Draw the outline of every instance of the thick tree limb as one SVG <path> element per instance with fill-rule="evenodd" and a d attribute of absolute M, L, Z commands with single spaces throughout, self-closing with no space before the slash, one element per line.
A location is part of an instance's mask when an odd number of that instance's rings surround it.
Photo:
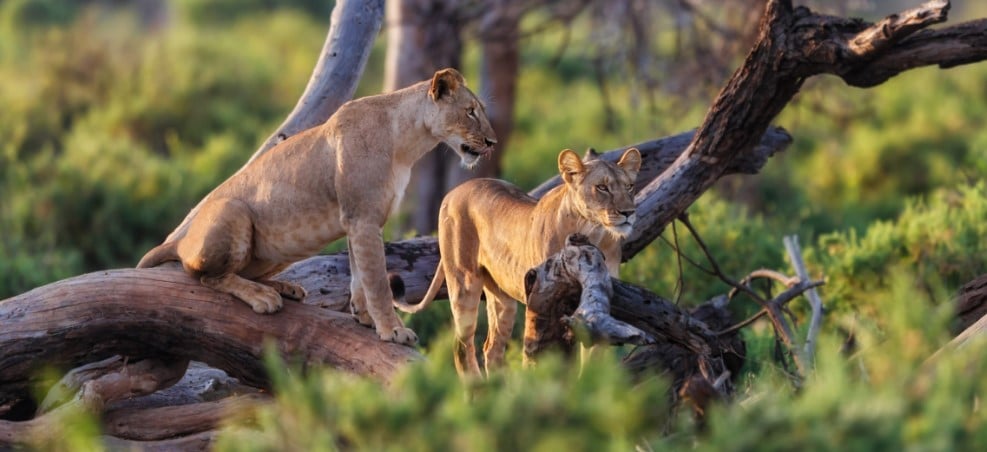
<path fill-rule="evenodd" d="M 618 161 L 627 148 L 636 147 L 642 154 L 642 165 L 635 183 L 640 190 L 671 166 L 687 147 L 697 132 L 693 130 L 674 135 L 605 152 L 599 157 L 613 162 Z M 741 155 L 726 168 L 724 175 L 735 174 L 757 174 L 766 163 L 768 158 L 779 152 L 784 151 L 792 141 L 792 137 L 781 127 L 769 127 L 752 151 Z M 560 176 L 554 176 L 528 193 L 538 199 L 548 191 L 561 183 Z"/>
<path fill-rule="evenodd" d="M 379 341 L 372 330 L 359 325 L 348 315 L 298 303 L 286 303 L 284 309 L 275 315 L 257 315 L 245 304 L 227 295 L 207 289 L 181 271 L 159 268 L 136 270 L 118 270 L 87 274 L 42 287 L 0 303 L 0 351 L 0 400 L 27 397 L 29 388 L 43 366 L 70 368 L 118 354 L 136 359 L 145 357 L 174 356 L 201 361 L 223 370 L 247 384 L 265 388 L 267 379 L 262 362 L 265 344 L 270 342 L 282 355 L 295 358 L 304 364 L 329 365 L 361 375 L 386 380 L 403 364 L 420 357 L 412 348 Z"/>
<path fill-rule="evenodd" d="M 637 372 L 656 367 L 671 372 L 678 388 L 697 375 L 712 388 L 721 388 L 724 396 L 730 392 L 729 385 L 721 381 L 715 384 L 724 375 L 736 375 L 742 365 L 744 345 L 737 333 L 719 335 L 703 320 L 709 320 L 717 329 L 732 322 L 724 304 L 706 305 L 700 317 L 681 310 L 673 304 L 641 288 L 610 278 L 603 261 L 602 253 L 582 237 L 575 235 L 568 238 L 563 249 L 525 275 L 525 289 L 527 294 L 526 329 L 524 344 L 525 359 L 532 361 L 546 349 L 555 348 L 570 353 L 576 339 L 569 328 L 587 333 L 584 338 L 590 342 L 631 343 L 642 345 L 624 363 Z"/>
<path fill-rule="evenodd" d="M 962 286 L 958 291 L 955 303 L 956 307 L 957 318 L 954 330 L 957 334 L 966 330 L 976 323 L 987 314 L 987 275 L 980 275 Z"/>
<path fill-rule="evenodd" d="M 109 436 L 104 436 L 103 441 L 105 445 L 109 450 L 120 451 L 125 451 L 137 450 L 145 452 L 166 452 L 181 451 L 185 452 L 206 451 L 211 450 L 218 437 L 218 432 L 213 430 L 203 432 L 174 438 L 150 441 L 145 441 L 127 440 Z"/>
<path fill-rule="evenodd" d="M 143 408 L 125 408 L 110 410 L 103 416 L 104 433 L 119 438 L 137 441 L 150 441 L 161 440 L 218 429 L 224 421 L 228 421 L 232 419 L 249 421 L 258 407 L 272 399 L 269 395 L 255 393 L 239 396 L 234 396 L 215 401 L 173 406 L 167 406 L 147 409 Z"/>
<path fill-rule="evenodd" d="M 667 224 L 683 212 L 722 175 L 738 156 L 748 153 L 773 120 L 799 90 L 807 77 L 825 73 L 841 76 L 850 83 L 864 71 L 890 67 L 872 65 L 885 55 L 896 55 L 896 46 L 920 29 L 944 20 L 949 1 L 935 0 L 874 25 L 858 20 L 818 15 L 803 7 L 793 8 L 790 0 L 770 0 L 761 21 L 758 39 L 743 65 L 732 76 L 715 100 L 687 150 L 669 168 L 637 194 L 638 224 L 643 223 L 649 227 L 637 227 L 624 245 L 624 260 L 629 259 L 645 244 L 654 240 Z M 961 51 L 964 61 L 987 58 L 985 43 L 971 41 L 969 45 L 981 45 L 979 51 Z M 924 65 L 934 63 L 929 59 L 906 62 Z M 930 51 L 939 44 L 928 41 L 923 47 Z M 954 53 L 940 61 L 948 62 L 957 61 Z M 897 67 L 899 72 L 909 67 Z"/>

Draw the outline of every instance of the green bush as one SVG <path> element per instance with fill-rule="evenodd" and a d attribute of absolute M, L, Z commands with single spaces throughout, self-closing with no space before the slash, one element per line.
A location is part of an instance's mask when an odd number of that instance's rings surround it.
<path fill-rule="evenodd" d="M 868 309 L 870 293 L 889 287 L 890 268 L 901 267 L 911 268 L 914 279 L 914 291 L 923 293 L 939 282 L 953 289 L 987 271 L 987 246 L 982 239 L 987 233 L 987 189 L 982 182 L 972 186 L 963 186 L 953 189 L 941 189 L 926 198 L 915 198 L 905 202 L 905 209 L 897 219 L 872 223 L 862 234 L 854 230 L 835 232 L 820 236 L 816 251 L 810 257 L 818 260 L 827 279 L 826 291 L 834 308 L 850 310 L 864 310 L 870 314 L 881 315 Z M 944 296 L 937 299 L 936 303 L 947 303 L 951 297 Z"/>
<path fill-rule="evenodd" d="M 508 370 L 483 381 L 462 382 L 457 376 L 448 353 L 436 353 L 428 361 L 411 365 L 388 385 L 331 371 L 320 371 L 301 376 L 274 359 L 268 367 L 274 378 L 277 403 L 261 411 L 258 428 L 233 428 L 221 440 L 217 450 L 326 450 L 345 449 L 382 451 L 391 450 L 524 450 L 547 451 L 564 449 L 573 451 L 630 450 L 636 445 L 657 441 L 668 415 L 666 385 L 658 378 L 634 384 L 614 362 L 612 355 L 605 355 L 582 371 L 553 357 L 547 357 L 534 369 Z M 452 342 L 447 335 L 436 347 L 451 350 Z"/>
<path fill-rule="evenodd" d="M 235 171 L 290 109 L 304 85 L 325 33 L 322 26 L 292 12 L 274 12 L 261 25 L 250 15 L 220 28 L 199 29 L 177 24 L 158 33 L 143 33 L 129 14 L 99 14 L 84 8 L 65 26 L 36 25 L 33 32 L 11 33 L 12 47 L 35 50 L 0 54 L 0 80 L 8 89 L 0 91 L 0 184 L 0 191 L 8 201 L 0 205 L 0 228 L 6 232 L 0 244 L 0 299 L 53 280 L 95 269 L 134 265 L 144 251 L 160 241 L 203 195 Z M 257 27 L 265 28 L 264 37 L 254 31 Z"/>

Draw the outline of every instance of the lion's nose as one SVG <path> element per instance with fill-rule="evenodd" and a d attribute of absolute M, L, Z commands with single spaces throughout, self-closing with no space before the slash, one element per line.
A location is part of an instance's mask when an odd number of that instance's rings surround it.
<path fill-rule="evenodd" d="M 619 212 L 626 218 L 629 218 L 635 214 L 635 210 L 633 209 L 629 210 L 623 210 Z"/>
<path fill-rule="evenodd" d="M 483 140 L 486 146 L 492 146 L 497 143 L 497 141 L 493 139 L 487 138 L 485 137 Z"/>

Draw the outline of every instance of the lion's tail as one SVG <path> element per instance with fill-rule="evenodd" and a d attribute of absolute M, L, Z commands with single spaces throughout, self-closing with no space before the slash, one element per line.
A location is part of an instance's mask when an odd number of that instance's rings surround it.
<path fill-rule="evenodd" d="M 157 266 L 165 262 L 172 261 L 176 261 L 180 260 L 177 251 L 177 241 L 168 241 L 152 249 L 145 254 L 138 264 L 136 268 L 148 268 Z"/>
<path fill-rule="evenodd" d="M 411 313 L 416 313 L 428 307 L 434 300 L 445 280 L 445 274 L 442 260 L 440 259 L 436 272 L 431 282 L 427 292 L 423 298 L 419 303 L 412 305 L 408 304 L 404 301 L 394 301 L 395 307 L 404 312 Z"/>

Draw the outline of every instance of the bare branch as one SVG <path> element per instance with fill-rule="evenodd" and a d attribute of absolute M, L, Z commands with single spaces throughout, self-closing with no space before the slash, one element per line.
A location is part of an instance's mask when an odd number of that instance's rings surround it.
<path fill-rule="evenodd" d="M 805 362 L 810 365 L 813 363 L 817 337 L 820 329 L 824 310 L 823 304 L 817 292 L 814 288 L 810 288 L 807 292 L 807 297 L 810 303 L 811 309 L 811 317 L 803 350 Z M 784 245 L 788 254 L 793 267 L 800 281 L 805 282 L 810 280 L 809 274 L 802 256 L 801 249 L 796 235 L 783 237 Z"/>

